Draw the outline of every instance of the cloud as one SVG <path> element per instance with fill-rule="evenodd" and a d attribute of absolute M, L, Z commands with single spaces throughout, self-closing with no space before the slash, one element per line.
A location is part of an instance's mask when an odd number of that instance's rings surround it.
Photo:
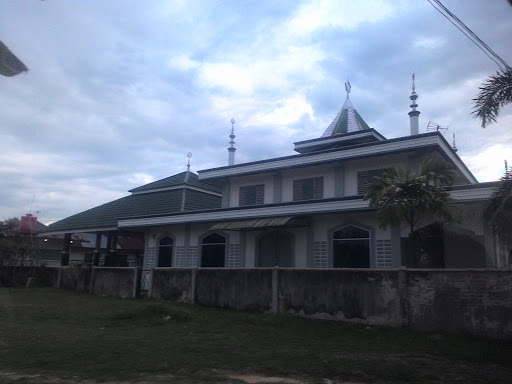
<path fill-rule="evenodd" d="M 336 1 L 321 0 L 323 1 L 313 1 L 302 4 L 296 11 L 293 16 L 286 24 L 287 29 L 292 33 L 298 35 L 307 36 L 324 28 L 330 28 L 353 29 L 363 24 L 372 23 L 386 19 L 392 15 L 395 8 L 400 2 L 393 3 L 379 0 L 366 1 L 364 7 L 356 2 L 348 0 Z"/>
<path fill-rule="evenodd" d="M 490 181 L 497 180 L 503 176 L 505 168 L 504 163 L 505 159 L 512 163 L 512 153 L 509 146 L 502 144 L 495 144 L 472 156 L 462 156 L 463 160 L 479 181 Z"/>
<path fill-rule="evenodd" d="M 480 83 L 497 68 L 494 64 L 426 2 L 384 1 L 331 1 L 229 2 L 186 2 L 114 0 L 107 2 L 1 2 L 2 38 L 31 69 L 26 75 L 0 79 L 0 103 L 2 110 L 0 129 L 0 218 L 23 215 L 30 207 L 33 195 L 42 220 L 53 221 L 127 194 L 128 189 L 186 170 L 187 152 L 193 152 L 192 170 L 226 165 L 231 116 L 236 119 L 237 163 L 293 154 L 293 142 L 320 137 L 345 100 L 344 82 L 349 78 L 352 84 L 351 101 L 367 123 L 389 138 L 408 135 L 411 73 L 415 71 L 420 114 L 420 128 L 424 131 L 429 120 L 451 127 L 445 137 L 456 133 L 459 153 L 480 180 L 490 180 L 500 176 L 504 156 L 512 152 L 512 112 L 505 107 L 496 123 L 483 130 L 469 112 Z M 509 27 L 512 8 L 505 2 L 470 1 L 450 4 L 451 10 L 509 62 Z"/>

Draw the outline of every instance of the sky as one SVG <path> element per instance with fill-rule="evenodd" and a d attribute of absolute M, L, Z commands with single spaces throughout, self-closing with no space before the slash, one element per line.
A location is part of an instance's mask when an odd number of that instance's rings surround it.
<path fill-rule="evenodd" d="M 11 78 L 0 76 L 0 220 L 34 213 L 45 225 L 128 194 L 127 190 L 186 170 L 188 152 L 192 152 L 192 171 L 227 165 L 230 119 L 235 118 L 236 163 L 246 162 L 293 154 L 293 142 L 320 137 L 341 107 L 346 97 L 344 82 L 351 81 L 351 102 L 367 123 L 389 139 L 409 135 L 411 76 L 415 72 L 420 114 L 420 132 L 426 132 L 429 120 L 449 129 L 443 134 L 450 143 L 455 132 L 458 153 L 480 182 L 496 180 L 503 174 L 505 158 L 512 164 L 512 107 L 501 110 L 498 121 L 484 129 L 471 115 L 472 101 L 485 79 L 499 68 L 425 0 L 249 1 L 92 0 L 84 1 L 50 0 L 0 1 L 0 38 L 30 70 Z M 442 0 L 445 5 L 511 65 L 512 8 L 505 0 Z"/>

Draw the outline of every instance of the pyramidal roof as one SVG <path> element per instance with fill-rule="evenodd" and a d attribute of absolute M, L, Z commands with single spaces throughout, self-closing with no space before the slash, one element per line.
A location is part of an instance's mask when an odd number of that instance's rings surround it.
<path fill-rule="evenodd" d="M 354 108 L 349 98 L 349 95 L 351 87 L 349 82 L 344 84 L 347 91 L 347 97 L 341 109 L 321 137 L 326 137 L 370 129 L 368 125 Z"/>

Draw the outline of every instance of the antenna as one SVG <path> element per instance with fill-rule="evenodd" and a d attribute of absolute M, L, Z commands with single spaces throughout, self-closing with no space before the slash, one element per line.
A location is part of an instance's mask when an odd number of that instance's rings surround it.
<path fill-rule="evenodd" d="M 35 197 L 35 193 L 33 193 L 33 195 L 32 200 L 30 205 L 29 214 L 31 214 L 33 204 Z"/>
<path fill-rule="evenodd" d="M 432 121 L 429 121 L 427 127 L 427 131 L 433 131 L 448 130 L 448 127 L 443 127 L 439 124 L 436 123 Z"/>

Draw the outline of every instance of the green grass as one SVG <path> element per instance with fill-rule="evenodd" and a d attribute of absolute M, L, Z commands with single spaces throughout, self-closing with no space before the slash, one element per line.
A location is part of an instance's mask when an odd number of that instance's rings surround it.
<path fill-rule="evenodd" d="M 249 373 L 297 378 L 313 383 L 321 383 L 324 379 L 379 383 L 512 383 L 512 343 L 463 335 L 428 334 L 393 328 L 365 326 L 285 316 L 220 310 L 153 300 L 133 300 L 99 297 L 52 289 L 0 289 L 0 370 L 28 374 L 41 374 L 61 378 L 108 380 L 133 379 L 158 374 L 170 374 L 179 379 L 187 379 L 191 382 L 231 382 L 224 377 L 226 372 Z"/>

